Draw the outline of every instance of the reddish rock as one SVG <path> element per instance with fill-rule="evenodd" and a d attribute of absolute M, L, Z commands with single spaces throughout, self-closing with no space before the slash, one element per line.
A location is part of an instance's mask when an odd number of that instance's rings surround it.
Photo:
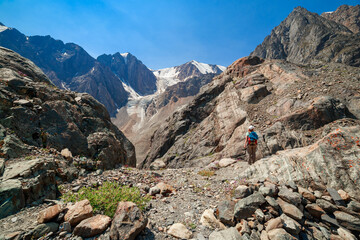
<path fill-rule="evenodd" d="M 111 222 L 111 218 L 107 216 L 103 215 L 97 215 L 90 218 L 88 218 L 80 222 L 75 228 L 73 232 L 75 235 L 87 238 L 92 237 L 96 235 L 101 233 L 107 229 Z"/>
<path fill-rule="evenodd" d="M 347 202 L 351 200 L 351 199 L 348 193 L 343 190 L 339 189 L 341 190 L 338 190 L 338 193 L 343 200 Z"/>
<path fill-rule="evenodd" d="M 302 211 L 295 206 L 286 202 L 279 198 L 278 197 L 277 201 L 281 208 L 284 213 L 294 219 L 298 221 L 301 221 L 303 217 L 303 215 Z"/>
<path fill-rule="evenodd" d="M 268 232 L 274 229 L 281 228 L 283 227 L 283 223 L 281 218 L 279 217 L 272 219 L 267 222 L 266 224 L 267 224 L 266 228 L 266 232 Z"/>
<path fill-rule="evenodd" d="M 134 203 L 130 202 L 119 202 L 116 212 L 111 225 L 110 234 L 110 239 L 114 240 L 134 240 L 145 228 L 147 224 L 148 220 Z"/>
<path fill-rule="evenodd" d="M 320 207 L 316 204 L 310 204 L 306 205 L 306 208 L 313 217 L 320 219 L 322 214 L 325 214 L 325 211 Z"/>
<path fill-rule="evenodd" d="M 175 189 L 171 186 L 163 182 L 161 182 L 157 184 L 156 187 L 160 189 L 160 193 L 163 195 L 166 195 L 171 193 L 175 191 Z"/>
<path fill-rule="evenodd" d="M 65 221 L 70 223 L 72 225 L 70 226 L 75 226 L 83 220 L 89 218 L 93 216 L 93 210 L 91 205 L 90 204 L 89 200 L 86 199 L 79 202 L 76 202 L 74 206 L 69 207 L 67 212 L 65 215 L 64 219 Z"/>
<path fill-rule="evenodd" d="M 298 185 L 298 190 L 299 192 L 303 197 L 311 202 L 315 202 L 316 201 L 316 197 L 308 190 L 299 186 Z"/>
<path fill-rule="evenodd" d="M 62 208 L 59 204 L 52 206 L 47 208 L 43 210 L 39 213 L 37 221 L 41 224 L 42 223 L 48 222 L 57 217 L 62 210 Z"/>

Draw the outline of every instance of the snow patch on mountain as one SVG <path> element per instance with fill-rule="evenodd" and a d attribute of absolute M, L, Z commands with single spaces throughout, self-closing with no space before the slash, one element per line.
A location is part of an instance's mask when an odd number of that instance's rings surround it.
<path fill-rule="evenodd" d="M 2 32 L 10 28 L 7 27 L 2 25 L 1 25 L 0 26 L 0 32 Z"/>
<path fill-rule="evenodd" d="M 128 58 L 127 60 L 127 58 L 129 54 L 128 52 L 124 53 L 120 53 L 120 54 L 124 59 L 126 65 L 127 63 Z"/>

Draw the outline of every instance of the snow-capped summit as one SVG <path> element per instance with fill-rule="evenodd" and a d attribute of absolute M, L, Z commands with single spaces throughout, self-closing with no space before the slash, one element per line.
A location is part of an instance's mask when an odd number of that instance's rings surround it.
<path fill-rule="evenodd" d="M 203 63 L 193 60 L 181 65 L 164 69 L 154 70 L 153 72 L 157 79 L 157 85 L 158 91 L 162 92 L 169 86 L 173 85 L 179 82 L 184 81 L 192 77 L 199 76 L 210 73 L 220 74 L 222 72 L 227 68 L 223 66 Z"/>

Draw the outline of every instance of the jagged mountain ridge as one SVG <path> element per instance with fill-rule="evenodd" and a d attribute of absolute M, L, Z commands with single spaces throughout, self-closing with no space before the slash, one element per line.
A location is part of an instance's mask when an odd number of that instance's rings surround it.
<path fill-rule="evenodd" d="M 257 56 L 262 58 L 275 59 L 283 59 L 295 63 L 304 64 L 311 63 L 334 62 L 343 63 L 354 66 L 360 66 L 359 55 L 360 57 L 360 35 L 354 33 L 345 26 L 339 23 L 330 20 L 315 13 L 312 13 L 301 7 L 296 7 L 280 25 L 274 28 L 269 36 L 267 36 L 261 45 L 257 46 L 255 50 L 251 53 L 251 56 Z"/>
<path fill-rule="evenodd" d="M 113 73 L 121 79 L 124 83 L 132 88 L 137 94 L 142 95 L 148 95 L 152 94 L 157 91 L 156 84 L 157 80 L 155 76 L 143 63 L 130 53 L 124 53 L 122 54 L 118 53 L 114 53 L 116 54 L 110 55 L 103 54 L 96 59 L 104 65 L 109 67 Z"/>
<path fill-rule="evenodd" d="M 336 22 L 345 26 L 354 33 L 359 33 L 360 31 L 360 20 L 359 22 L 360 16 L 360 5 L 353 6 L 345 5 L 341 5 L 336 11 L 323 13 L 320 15 L 323 17 Z"/>
<path fill-rule="evenodd" d="M 153 71 L 158 80 L 157 86 L 160 91 L 164 91 L 167 87 L 176 84 L 177 82 L 184 81 L 187 79 L 194 77 L 199 76 L 206 74 L 219 74 L 225 70 L 225 67 L 218 65 L 201 63 L 193 60 L 178 66 L 156 70 Z"/>

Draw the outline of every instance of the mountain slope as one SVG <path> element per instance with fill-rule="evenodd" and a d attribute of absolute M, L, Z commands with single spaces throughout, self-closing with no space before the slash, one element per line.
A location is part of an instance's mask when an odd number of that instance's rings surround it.
<path fill-rule="evenodd" d="M 360 66 L 359 55 L 360 57 L 360 35 L 355 34 L 343 25 L 322 17 L 315 13 L 312 13 L 301 7 L 296 7 L 280 25 L 274 28 L 269 36 L 267 36 L 261 45 L 257 46 L 250 56 L 257 56 L 262 58 L 275 59 L 282 59 L 299 64 L 326 62 L 336 62 L 343 63 L 354 66 Z"/>
<path fill-rule="evenodd" d="M 59 88 L 68 88 L 74 91 L 82 92 L 86 92 L 97 98 L 100 102 L 104 104 L 109 111 L 111 115 L 115 114 L 117 109 L 125 105 L 127 101 L 128 94 L 123 87 L 122 82 L 112 73 L 110 69 L 104 66 L 100 66 L 98 62 L 87 53 L 84 49 L 77 45 L 72 43 L 68 43 L 64 44 L 62 41 L 53 39 L 49 36 L 33 36 L 27 37 L 15 29 L 2 26 L 0 34 L 0 45 L 10 49 L 31 60 L 44 71 L 44 72 Z"/>
<path fill-rule="evenodd" d="M 0 129 L 6 128 L 12 133 L 4 139 L 3 132 L 1 136 L 0 155 L 10 159 L 24 155 L 21 151 L 8 152 L 7 143 L 14 144 L 14 140 L 20 146 L 28 145 L 38 147 L 54 148 L 59 151 L 67 147 L 75 155 L 83 155 L 102 162 L 101 167 L 106 168 L 112 168 L 119 164 L 135 165 L 136 159 L 133 144 L 111 123 L 109 114 L 103 105 L 87 94 L 61 90 L 54 86 L 44 73 L 29 60 L 8 49 L 0 47 L 0 73 L 1 77 L 0 86 Z"/>
<path fill-rule="evenodd" d="M 160 159 L 169 167 L 179 167 L 204 166 L 213 161 L 228 157 L 244 158 L 243 144 L 247 127 L 251 124 L 256 126 L 260 138 L 258 150 L 258 158 L 271 155 L 282 149 L 295 148 L 308 145 L 321 136 L 322 128 L 338 119 L 359 117 L 359 108 L 358 79 L 350 76 L 360 76 L 360 69 L 341 64 L 332 64 L 326 67 L 313 67 L 303 68 L 288 62 L 276 60 L 262 60 L 256 57 L 240 59 L 229 66 L 225 72 L 217 77 L 202 89 L 198 95 L 186 106 L 172 114 L 152 135 L 150 149 L 144 161 L 139 167 L 150 167 L 155 160 Z M 345 124 L 353 125 L 354 123 L 345 121 Z M 336 69 L 341 69 L 341 76 Z"/>
<path fill-rule="evenodd" d="M 179 66 L 153 71 L 157 79 L 157 85 L 158 89 L 156 93 L 148 96 L 139 96 L 134 94 L 130 97 L 128 102 L 125 107 L 121 108 L 113 120 L 114 124 L 120 128 L 136 147 L 136 151 L 137 159 L 141 162 L 144 158 L 149 148 L 150 138 L 154 131 L 175 111 L 191 101 L 198 92 L 200 88 L 210 82 L 214 76 L 222 71 L 225 67 L 217 65 L 212 65 L 193 61 L 189 62 Z"/>
<path fill-rule="evenodd" d="M 157 85 L 159 90 L 162 91 L 166 89 L 166 87 L 176 84 L 177 82 L 184 81 L 189 78 L 203 75 L 204 74 L 219 74 L 225 70 L 225 67 L 218 65 L 209 64 L 201 63 L 194 60 L 186 63 L 175 67 L 161 69 L 153 71 L 158 80 Z"/>
<path fill-rule="evenodd" d="M 321 16 L 325 18 L 336 22 L 345 26 L 354 33 L 359 33 L 360 31 L 360 5 L 353 6 L 345 5 L 341 5 L 336 11 L 332 12 L 322 13 Z"/>
<path fill-rule="evenodd" d="M 141 95 L 146 95 L 153 94 L 156 90 L 156 78 L 152 72 L 139 60 L 136 57 L 129 53 L 119 54 L 121 53 L 116 53 L 112 55 L 107 55 L 105 54 L 98 57 L 97 60 L 104 65 L 109 67 L 114 74 L 118 77 L 126 84 L 132 88 L 137 93 Z"/>

